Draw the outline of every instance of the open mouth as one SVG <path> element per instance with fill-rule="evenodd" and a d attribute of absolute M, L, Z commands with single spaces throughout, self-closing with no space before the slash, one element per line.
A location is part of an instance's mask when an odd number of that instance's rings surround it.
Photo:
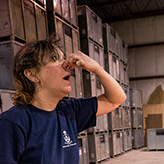
<path fill-rule="evenodd" d="M 68 75 L 63 78 L 65 80 L 70 80 L 70 75 Z"/>

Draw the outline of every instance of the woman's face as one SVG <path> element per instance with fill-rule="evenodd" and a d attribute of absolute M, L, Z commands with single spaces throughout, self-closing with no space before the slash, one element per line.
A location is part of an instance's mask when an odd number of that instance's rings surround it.
<path fill-rule="evenodd" d="M 56 60 L 54 56 L 54 61 L 51 60 L 46 62 L 47 64 L 44 65 L 40 67 L 40 70 L 37 74 L 36 72 L 36 77 L 40 80 L 40 84 L 41 90 L 39 90 L 47 95 L 49 95 L 56 96 L 60 98 L 64 97 L 66 95 L 71 92 L 71 88 L 70 77 L 71 75 L 70 70 L 66 69 L 68 70 L 63 69 L 62 65 L 65 60 L 64 57 L 64 55 L 61 50 L 58 49 L 59 59 Z"/>

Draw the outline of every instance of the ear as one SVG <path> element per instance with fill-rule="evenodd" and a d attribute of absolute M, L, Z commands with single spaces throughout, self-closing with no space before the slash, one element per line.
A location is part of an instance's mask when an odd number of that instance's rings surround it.
<path fill-rule="evenodd" d="M 30 80 L 33 82 L 39 82 L 39 81 L 36 77 L 36 70 L 34 69 L 25 69 L 24 71 L 24 75 Z"/>

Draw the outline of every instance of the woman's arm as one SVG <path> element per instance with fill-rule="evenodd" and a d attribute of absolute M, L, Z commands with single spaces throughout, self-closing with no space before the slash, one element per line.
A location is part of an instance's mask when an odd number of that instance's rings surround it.
<path fill-rule="evenodd" d="M 113 110 L 117 108 L 120 105 L 126 100 L 126 96 L 122 88 L 121 87 L 114 78 L 105 71 L 99 64 L 99 63 L 94 60 L 88 56 L 83 53 L 79 51 L 78 51 L 75 53 L 67 55 L 67 57 L 63 64 L 63 68 L 66 69 L 70 70 L 76 67 L 81 67 L 79 68 L 85 69 L 90 72 L 94 72 L 100 79 L 105 91 L 105 93 L 97 97 L 98 101 L 98 110 L 96 116 L 99 116 L 108 113 Z"/>
<path fill-rule="evenodd" d="M 97 116 L 99 116 L 108 113 L 113 110 L 117 108 L 119 106 L 126 100 L 126 96 L 122 88 L 121 87 L 114 78 L 105 71 L 102 67 L 98 67 L 95 71 L 96 75 L 99 77 L 102 84 L 104 88 L 105 92 L 105 93 L 97 97 L 98 101 L 98 107 Z"/>

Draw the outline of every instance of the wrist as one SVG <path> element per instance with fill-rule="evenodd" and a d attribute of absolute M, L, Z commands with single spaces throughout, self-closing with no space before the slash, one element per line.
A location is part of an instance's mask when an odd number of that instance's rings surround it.
<path fill-rule="evenodd" d="M 102 71 L 104 71 L 103 67 L 99 65 L 94 69 L 93 73 L 97 74 L 97 75 Z"/>

